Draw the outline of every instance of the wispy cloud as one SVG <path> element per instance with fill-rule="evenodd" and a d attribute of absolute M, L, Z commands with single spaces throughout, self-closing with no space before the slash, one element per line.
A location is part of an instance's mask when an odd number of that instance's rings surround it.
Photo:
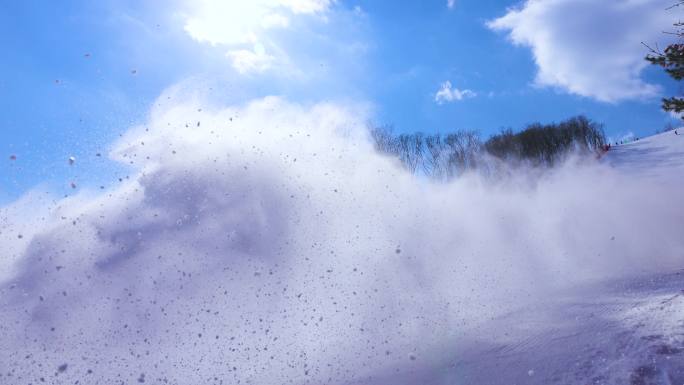
<path fill-rule="evenodd" d="M 270 68 L 275 61 L 275 57 L 266 53 L 261 45 L 257 45 L 254 50 L 241 49 L 229 51 L 226 55 L 231 59 L 233 67 L 241 74 L 258 72 L 262 72 Z"/>
<path fill-rule="evenodd" d="M 283 51 L 280 47 L 276 47 L 266 34 L 275 29 L 282 29 L 290 27 L 292 19 L 303 15 L 321 15 L 327 12 L 334 3 L 334 0 L 254 0 L 247 2 L 239 2 L 216 0 L 201 0 L 197 3 L 193 2 L 190 13 L 186 15 L 184 29 L 189 36 L 200 43 L 205 43 L 215 46 L 228 46 L 228 56 L 237 72 L 244 74 L 251 72 L 262 72 L 278 64 L 283 59 L 276 54 Z M 250 49 L 249 46 L 260 47 L 257 49 Z"/>
<path fill-rule="evenodd" d="M 472 98 L 476 96 L 476 93 L 471 90 L 467 89 L 462 90 L 457 88 L 452 88 L 452 85 L 450 81 L 446 81 L 442 83 L 440 88 L 435 95 L 434 99 L 437 103 L 441 105 L 447 103 L 458 101 L 468 98 Z"/>
<path fill-rule="evenodd" d="M 293 12 L 297 14 L 307 14 L 318 13 L 323 12 L 328 10 L 335 1 L 333 0 L 280 0 L 279 3 L 283 6 L 289 8 Z"/>
<path fill-rule="evenodd" d="M 447 7 L 450 9 L 454 8 L 456 0 L 447 0 Z"/>

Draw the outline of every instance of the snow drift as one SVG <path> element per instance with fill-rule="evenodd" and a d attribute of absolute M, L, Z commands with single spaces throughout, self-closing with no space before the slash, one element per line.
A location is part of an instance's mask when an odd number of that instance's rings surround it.
<path fill-rule="evenodd" d="M 389 373 L 408 378 L 445 359 L 463 337 L 478 334 L 478 325 L 496 316 L 547 297 L 554 290 L 573 287 L 581 283 L 681 267 L 684 243 L 681 233 L 684 205 L 674 203 L 682 187 L 682 169 L 674 168 L 668 183 L 647 183 L 628 168 L 575 160 L 539 177 L 520 175 L 493 183 L 472 174 L 449 184 L 435 184 L 409 176 L 391 159 L 375 154 L 367 137 L 365 110 L 331 103 L 302 106 L 271 97 L 226 109 L 198 99 L 182 100 L 183 91 L 172 91 L 159 99 L 146 124 L 132 129 L 113 147 L 110 156 L 135 168 L 136 175 L 101 195 L 85 194 L 62 200 L 50 211 L 48 220 L 29 223 L 35 234 L 18 240 L 12 224 L 27 223 L 23 213 L 11 207 L 3 211 L 3 246 L 8 264 L 0 291 L 0 383 L 49 383 L 296 384 L 378 383 Z"/>

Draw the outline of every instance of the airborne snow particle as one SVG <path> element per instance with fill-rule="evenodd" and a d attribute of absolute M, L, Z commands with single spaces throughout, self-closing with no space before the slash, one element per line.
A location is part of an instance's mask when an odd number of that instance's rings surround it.
<path fill-rule="evenodd" d="M 75 163 L 76 159 L 74 156 L 70 156 L 68 159 L 68 161 L 69 165 L 73 165 Z"/>
<path fill-rule="evenodd" d="M 13 155 L 10 155 L 9 159 L 13 161 L 17 159 L 16 155 L 12 154 Z"/>
<path fill-rule="evenodd" d="M 58 368 L 58 372 L 65 372 L 68 366 L 69 365 L 65 363 L 65 364 L 60 365 Z"/>

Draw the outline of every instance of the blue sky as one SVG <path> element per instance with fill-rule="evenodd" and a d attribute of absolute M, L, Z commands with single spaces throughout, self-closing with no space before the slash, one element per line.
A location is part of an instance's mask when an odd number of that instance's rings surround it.
<path fill-rule="evenodd" d="M 105 159 L 109 145 L 134 124 L 143 123 L 155 99 L 168 87 L 185 82 L 200 83 L 213 98 L 232 105 L 268 95 L 280 95 L 294 102 L 312 103 L 324 100 L 367 104 L 373 111 L 373 123 L 393 125 L 397 131 L 443 132 L 455 129 L 479 130 L 484 138 L 506 126 L 517 129 L 533 121 L 550 122 L 581 114 L 605 124 L 608 135 L 616 139 L 630 133 L 639 136 L 650 135 L 673 118 L 659 110 L 659 97 L 680 92 L 680 88 L 657 68 L 647 67 L 642 58 L 647 52 L 640 42 L 666 44 L 669 37 L 661 32 L 682 15 L 678 9 L 666 11 L 669 0 L 618 0 L 605 3 L 593 0 L 457 0 L 413 1 L 279 0 L 229 1 L 214 0 L 134 1 L 7 1 L 0 6 L 0 40 L 4 48 L 0 80 L 0 203 L 8 202 L 37 187 L 61 194 L 70 193 L 70 182 L 96 189 L 126 175 L 127 170 Z M 76 156 L 76 165 L 68 166 L 68 156 Z"/>

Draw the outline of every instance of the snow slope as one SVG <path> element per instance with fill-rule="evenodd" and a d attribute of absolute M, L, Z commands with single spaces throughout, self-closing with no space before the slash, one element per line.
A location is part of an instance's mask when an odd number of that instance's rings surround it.
<path fill-rule="evenodd" d="M 681 177 L 684 166 L 684 128 L 678 130 L 679 136 L 672 131 L 666 132 L 645 138 L 623 145 L 613 146 L 604 158 L 607 163 L 627 173 L 649 178 L 657 178 L 661 180 L 672 180 L 676 181 Z"/>
<path fill-rule="evenodd" d="M 489 384 L 493 385 L 538 384 L 598 384 L 665 385 L 684 384 L 684 270 L 669 273 L 639 274 L 549 293 L 548 297 L 494 318 L 479 325 L 450 349 L 442 351 L 441 360 L 435 359 L 428 365 L 407 373 L 384 373 L 374 379 L 361 381 L 357 384 Z M 681 189 L 684 176 L 684 137 L 667 131 L 626 145 L 614 146 L 601 160 L 623 174 L 645 183 L 667 184 Z M 674 205 L 682 206 L 677 201 L 682 190 L 676 190 L 678 194 L 663 198 L 672 200 Z M 684 268 L 684 253 L 680 263 Z M 684 218 L 679 228 L 684 229 Z"/>
<path fill-rule="evenodd" d="M 447 365 L 435 369 L 432 383 L 449 384 L 602 384 L 662 385 L 684 384 L 684 270 L 669 273 L 638 275 L 587 286 L 564 293 L 557 293 L 551 298 L 502 316 L 482 326 L 478 333 L 487 338 L 475 339 L 461 347 Z M 662 197 L 681 207 L 679 199 L 684 178 L 684 135 L 677 135 L 672 131 L 645 138 L 626 145 L 614 146 L 601 160 L 621 172 L 646 184 L 654 183 L 672 185 L 676 194 Z M 682 219 L 680 228 L 684 230 L 684 217 Z M 684 253 L 680 259 L 684 267 Z"/>
<path fill-rule="evenodd" d="M 431 183 L 408 176 L 395 162 L 376 153 L 367 138 L 365 113 L 327 103 L 304 107 L 273 97 L 224 108 L 182 99 L 186 92 L 160 96 L 145 125 L 131 128 L 113 147 L 109 157 L 132 166 L 131 175 L 103 192 L 83 193 L 57 201 L 48 213 L 37 212 L 29 199 L 2 211 L 0 260 L 12 265 L 1 270 L 0 313 L 0 384 L 136 384 L 359 384 L 388 385 L 602 383 L 681 383 L 681 278 L 676 272 L 682 267 L 684 207 L 675 203 L 682 189 L 681 146 L 678 136 L 659 136 L 615 149 L 600 162 L 570 162 L 541 176 L 519 170 L 495 184 L 472 174 L 448 184 Z"/>
<path fill-rule="evenodd" d="M 581 293 L 565 296 L 557 292 L 549 299 L 507 314 L 481 326 L 475 334 L 481 337 L 461 342 L 459 349 L 447 353 L 448 360 L 408 381 L 391 378 L 386 383 L 416 384 L 421 383 L 445 384 L 684 384 L 684 271 L 671 274 L 637 277 L 627 280 L 585 287 Z"/>

